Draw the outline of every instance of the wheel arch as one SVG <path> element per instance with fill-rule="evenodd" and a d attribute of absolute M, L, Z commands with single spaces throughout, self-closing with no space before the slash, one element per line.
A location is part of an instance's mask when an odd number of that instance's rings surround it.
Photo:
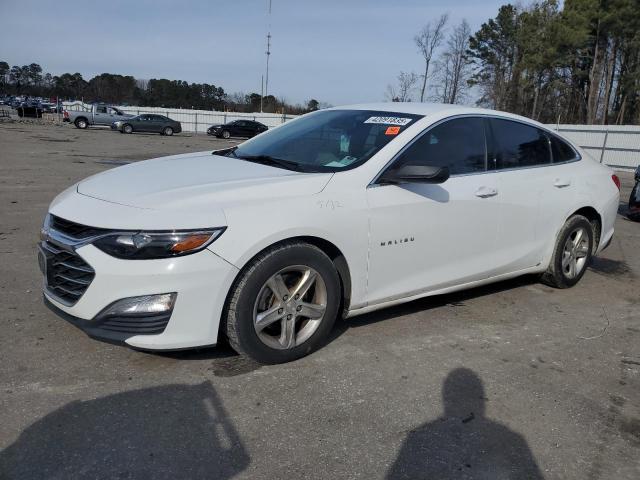
<path fill-rule="evenodd" d="M 338 273 L 342 296 L 341 301 L 340 312 L 344 316 L 349 309 L 350 305 L 352 288 L 352 282 L 351 271 L 345 256 L 341 250 L 332 242 L 323 238 L 312 235 L 298 235 L 280 239 L 265 246 L 250 257 L 241 265 L 236 265 L 239 269 L 227 293 L 225 301 L 225 310 L 235 286 L 241 276 L 254 259 L 267 250 L 282 244 L 297 241 L 310 244 L 318 248 L 331 259 Z"/>
<path fill-rule="evenodd" d="M 598 211 L 594 207 L 590 206 L 584 206 L 574 211 L 574 212 L 567 216 L 567 220 L 573 216 L 579 215 L 586 217 L 592 225 L 594 236 L 594 242 L 593 249 L 594 255 L 597 250 L 599 246 L 602 232 L 602 217 Z"/>

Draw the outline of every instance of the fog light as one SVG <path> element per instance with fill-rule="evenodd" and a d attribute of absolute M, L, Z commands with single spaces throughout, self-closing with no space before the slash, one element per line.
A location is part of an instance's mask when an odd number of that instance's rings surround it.
<path fill-rule="evenodd" d="M 125 298 L 114 302 L 105 308 L 96 318 L 132 316 L 143 316 L 163 314 L 172 311 L 178 293 L 164 293 L 166 294 L 149 295 Z"/>

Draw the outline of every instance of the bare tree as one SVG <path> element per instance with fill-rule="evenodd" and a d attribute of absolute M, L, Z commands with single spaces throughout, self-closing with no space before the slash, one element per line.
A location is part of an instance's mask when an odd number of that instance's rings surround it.
<path fill-rule="evenodd" d="M 145 91 L 147 90 L 148 86 L 148 80 L 146 79 L 136 79 L 136 85 L 140 90 Z"/>
<path fill-rule="evenodd" d="M 441 43 L 444 35 L 444 28 L 448 19 L 448 14 L 443 14 L 437 22 L 430 22 L 425 25 L 418 35 L 413 38 L 415 42 L 421 55 L 422 55 L 425 62 L 425 69 L 423 77 L 422 75 L 423 80 L 420 97 L 420 101 L 423 102 L 425 94 L 427 80 L 428 78 L 430 65 L 435 51 Z"/>
<path fill-rule="evenodd" d="M 387 99 L 393 102 L 408 102 L 412 100 L 412 95 L 419 78 L 419 76 L 413 72 L 400 72 L 397 78 L 397 86 L 392 85 L 388 85 L 386 95 Z"/>
<path fill-rule="evenodd" d="M 467 54 L 471 32 L 469 25 L 465 19 L 460 24 L 454 28 L 447 41 L 446 49 L 436 63 L 437 74 L 439 81 L 437 98 L 442 102 L 453 104 L 463 102 L 468 88 L 468 81 L 471 75 L 471 64 Z"/>

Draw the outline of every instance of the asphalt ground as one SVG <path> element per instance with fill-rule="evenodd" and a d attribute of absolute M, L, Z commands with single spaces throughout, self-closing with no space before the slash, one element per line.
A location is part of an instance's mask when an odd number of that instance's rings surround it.
<path fill-rule="evenodd" d="M 18 479 L 127 478 L 259 478 L 270 479 L 333 478 L 455 478 L 640 479 L 640 224 L 626 220 L 622 204 L 612 245 L 595 261 L 580 283 L 570 290 L 554 290 L 528 277 L 454 294 L 420 300 L 341 322 L 326 347 L 298 362 L 262 367 L 234 354 L 228 347 L 164 354 L 144 353 L 91 340 L 43 307 L 36 256 L 37 235 L 48 205 L 56 194 L 79 179 L 126 162 L 171 154 L 220 148 L 231 143 L 202 136 L 123 135 L 104 129 L 77 130 L 73 126 L 26 122 L 0 123 L 0 478 Z M 622 173 L 624 201 L 628 198 L 633 176 Z"/>

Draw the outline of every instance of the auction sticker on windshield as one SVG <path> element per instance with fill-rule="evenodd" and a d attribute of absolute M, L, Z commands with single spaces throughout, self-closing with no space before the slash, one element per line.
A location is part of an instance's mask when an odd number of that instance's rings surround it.
<path fill-rule="evenodd" d="M 404 126 L 411 122 L 413 119 L 409 118 L 397 117 L 379 116 L 375 116 L 367 119 L 364 123 L 374 124 L 378 124 L 395 125 Z"/>

